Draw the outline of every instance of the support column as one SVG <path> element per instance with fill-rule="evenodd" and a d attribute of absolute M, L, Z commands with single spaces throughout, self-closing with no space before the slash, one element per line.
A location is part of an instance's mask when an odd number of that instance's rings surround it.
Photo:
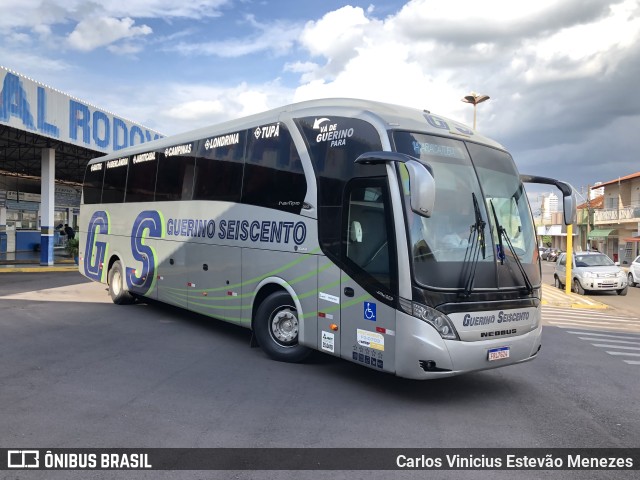
<path fill-rule="evenodd" d="M 54 205 L 55 183 L 55 149 L 49 148 L 44 148 L 41 153 L 41 248 L 40 265 L 54 265 Z"/>
<path fill-rule="evenodd" d="M 6 207 L 0 207 L 0 254 L 3 254 L 7 252 L 7 243 L 6 222 L 6 211 L 7 213 Z"/>

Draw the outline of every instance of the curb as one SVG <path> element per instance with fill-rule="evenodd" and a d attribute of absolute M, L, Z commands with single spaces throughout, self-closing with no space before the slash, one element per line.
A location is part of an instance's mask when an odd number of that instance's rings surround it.
<path fill-rule="evenodd" d="M 67 266 L 45 266 L 23 267 L 15 267 L 0 268 L 0 274 L 7 273 L 22 273 L 63 272 L 68 272 L 73 271 L 78 272 L 78 265 L 69 265 Z"/>
<path fill-rule="evenodd" d="M 580 309 L 599 309 L 604 310 L 610 308 L 608 305 L 604 304 L 598 304 L 594 305 L 586 304 L 573 304 L 572 303 L 571 308 Z"/>
<path fill-rule="evenodd" d="M 541 305 L 546 306 L 553 306 L 577 309 L 585 309 L 604 310 L 610 308 L 608 305 L 597 301 L 589 297 L 581 297 L 573 293 L 567 294 L 564 290 L 560 290 L 551 285 L 543 284 L 543 297 L 547 296 L 548 298 L 543 298 L 541 301 Z M 544 294 L 546 290 L 547 295 Z"/>

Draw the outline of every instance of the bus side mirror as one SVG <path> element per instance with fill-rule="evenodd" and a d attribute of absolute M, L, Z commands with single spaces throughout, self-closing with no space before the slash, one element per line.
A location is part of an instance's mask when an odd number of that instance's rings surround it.
<path fill-rule="evenodd" d="M 577 201 L 573 187 L 568 183 L 550 178 L 531 175 L 521 174 L 520 178 L 523 183 L 532 183 L 554 185 L 560 190 L 563 196 L 563 220 L 565 225 L 570 225 L 576 223 L 577 209 Z"/>
<path fill-rule="evenodd" d="M 569 195 L 563 195 L 563 217 L 565 225 L 569 225 L 576 222 L 576 214 L 577 200 L 574 192 Z"/>
<path fill-rule="evenodd" d="M 412 211 L 424 217 L 430 217 L 434 209 L 435 203 L 435 195 L 436 187 L 434 178 L 426 167 L 418 161 L 411 160 L 404 163 L 409 173 L 410 191 L 410 202 Z"/>
<path fill-rule="evenodd" d="M 435 180 L 432 174 L 431 167 L 421 162 L 412 156 L 396 152 L 381 151 L 364 153 L 355 160 L 355 164 L 374 164 L 396 162 L 404 163 L 409 174 L 409 178 L 410 202 L 412 211 L 424 217 L 430 217 L 434 209 L 435 203 L 435 193 L 436 189 Z"/>

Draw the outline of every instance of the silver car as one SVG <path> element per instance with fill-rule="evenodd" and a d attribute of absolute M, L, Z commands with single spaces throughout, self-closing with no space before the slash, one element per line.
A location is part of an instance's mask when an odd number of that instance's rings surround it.
<path fill-rule="evenodd" d="M 628 272 L 628 285 L 632 287 L 636 286 L 640 286 L 640 256 L 637 256 L 630 266 Z"/>
<path fill-rule="evenodd" d="M 607 256 L 601 253 L 595 252 L 581 252 L 573 254 L 572 275 L 572 292 L 583 295 L 589 290 L 600 291 L 610 291 L 615 290 L 618 295 L 627 295 L 627 277 L 624 271 L 618 266 Z M 564 288 L 563 282 L 566 280 L 566 251 L 560 257 L 555 266 L 554 275 L 555 285 L 560 288 Z"/>

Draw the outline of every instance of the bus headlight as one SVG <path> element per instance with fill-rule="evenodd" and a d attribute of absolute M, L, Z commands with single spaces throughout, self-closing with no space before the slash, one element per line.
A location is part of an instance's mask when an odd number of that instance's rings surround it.
<path fill-rule="evenodd" d="M 413 316 L 422 320 L 432 325 L 436 329 L 443 339 L 454 340 L 458 340 L 459 338 L 451 320 L 444 314 L 436 310 L 418 303 L 412 302 L 412 312 Z"/>

